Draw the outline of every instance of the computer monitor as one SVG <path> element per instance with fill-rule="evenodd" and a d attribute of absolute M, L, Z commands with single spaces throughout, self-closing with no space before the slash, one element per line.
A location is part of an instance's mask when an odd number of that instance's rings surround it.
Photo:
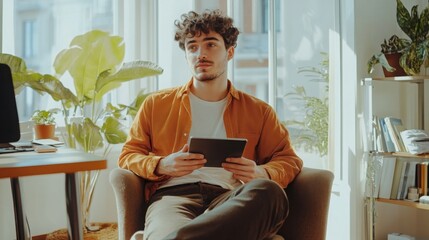
<path fill-rule="evenodd" d="M 20 138 L 20 132 L 19 121 L 14 90 L 11 71 L 10 67 L 6 64 L 0 63 L 0 112 L 2 116 L 0 118 L 0 146 L 4 146 L 12 142 L 17 142 Z"/>

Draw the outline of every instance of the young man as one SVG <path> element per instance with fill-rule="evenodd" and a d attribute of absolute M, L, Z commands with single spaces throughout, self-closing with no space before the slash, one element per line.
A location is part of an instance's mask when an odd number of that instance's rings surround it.
<path fill-rule="evenodd" d="M 266 103 L 240 91 L 236 90 L 227 78 L 227 62 L 233 58 L 239 30 L 233 26 L 231 18 L 223 16 L 219 11 L 207 11 L 201 14 L 191 12 L 182 15 L 181 21 L 175 21 L 176 29 L 175 39 L 183 50 L 193 76 L 186 85 L 154 93 L 146 99 L 135 119 L 128 139 L 119 158 L 119 166 L 128 169 L 147 180 L 145 192 L 149 205 L 146 215 L 144 238 L 152 240 L 167 239 L 263 239 L 273 237 L 286 219 L 288 211 L 288 201 L 283 189 L 292 181 L 302 168 L 302 161 L 295 153 L 291 145 L 287 130 L 277 118 L 274 110 Z M 202 154 L 189 153 L 187 143 L 190 136 L 221 138 L 245 138 L 248 140 L 242 158 L 230 158 L 218 168 L 204 167 L 206 160 Z"/>

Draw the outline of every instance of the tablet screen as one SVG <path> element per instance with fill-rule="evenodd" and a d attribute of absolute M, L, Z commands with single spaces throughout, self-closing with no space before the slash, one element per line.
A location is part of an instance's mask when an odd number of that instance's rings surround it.
<path fill-rule="evenodd" d="M 221 167 L 221 163 L 225 161 L 226 158 L 231 157 L 241 157 L 247 142 L 247 139 L 241 138 L 203 138 L 191 137 L 189 145 L 189 153 L 198 153 L 203 154 L 207 161 L 204 167 Z"/>

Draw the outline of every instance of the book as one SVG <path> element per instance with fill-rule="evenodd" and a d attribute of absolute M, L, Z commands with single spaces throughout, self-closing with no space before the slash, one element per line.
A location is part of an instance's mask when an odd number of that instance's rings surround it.
<path fill-rule="evenodd" d="M 415 181 L 416 164 L 420 162 L 419 160 L 414 160 L 416 161 L 406 161 L 402 163 L 405 165 L 403 165 L 400 183 L 399 186 L 397 197 L 398 200 L 402 200 L 407 198 L 408 189 L 411 187 L 415 187 L 414 183 Z"/>
<path fill-rule="evenodd" d="M 408 162 L 403 162 L 402 164 L 402 168 L 400 178 L 397 194 L 395 199 L 401 199 L 402 196 L 405 190 L 405 188 L 404 190 L 406 184 L 405 184 L 408 180 L 408 172 L 410 167 L 410 163 Z"/>
<path fill-rule="evenodd" d="M 422 162 L 420 163 L 419 163 L 417 168 L 419 168 L 418 172 L 417 170 L 418 177 L 417 186 L 421 195 L 427 195 L 428 191 L 427 192 L 428 182 L 428 166 L 429 162 Z"/>
<path fill-rule="evenodd" d="M 398 190 L 401 176 L 403 165 L 403 158 L 396 158 L 396 162 L 394 171 L 392 179 L 391 194 L 389 198 L 392 199 L 396 199 L 397 197 Z"/>
<path fill-rule="evenodd" d="M 393 178 L 395 169 L 396 161 L 396 157 L 385 157 L 384 156 L 383 161 L 380 184 L 379 189 L 379 198 L 391 199 L 390 198 L 392 188 Z"/>
<path fill-rule="evenodd" d="M 386 147 L 386 151 L 389 152 L 396 152 L 395 147 L 390 136 L 385 122 L 385 118 L 381 117 L 379 118 L 380 126 L 380 127 L 382 131 L 385 142 Z"/>
<path fill-rule="evenodd" d="M 412 161 L 414 162 L 410 162 L 410 166 L 408 174 L 408 177 L 405 188 L 405 193 L 402 194 L 401 199 L 407 199 L 407 196 L 410 188 L 412 187 L 416 187 L 415 183 L 416 175 L 416 168 L 419 161 Z"/>
<path fill-rule="evenodd" d="M 387 130 L 392 141 L 395 149 L 395 152 L 406 152 L 405 146 L 400 135 L 400 131 L 402 131 L 406 129 L 403 127 L 401 119 L 393 117 L 385 117 L 384 119 Z"/>
<path fill-rule="evenodd" d="M 375 144 L 374 145 L 374 149 L 378 152 L 387 152 L 386 142 L 385 141 L 383 132 L 381 128 L 380 121 L 379 117 L 375 116 L 373 118 L 373 135 L 374 139 L 373 140 Z"/>
<path fill-rule="evenodd" d="M 390 199 L 399 199 L 398 193 L 399 194 L 401 194 L 401 181 L 403 182 L 405 177 L 406 178 L 408 177 L 408 169 L 410 165 L 409 162 L 413 162 L 418 161 L 418 160 L 411 158 L 402 158 L 398 157 L 396 160 L 394 174 L 392 182 L 392 186 Z M 405 181 L 408 181 L 408 179 L 405 179 Z"/>

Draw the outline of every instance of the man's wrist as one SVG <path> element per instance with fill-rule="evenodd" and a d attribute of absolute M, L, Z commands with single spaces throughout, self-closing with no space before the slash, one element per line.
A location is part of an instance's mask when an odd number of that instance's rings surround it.
<path fill-rule="evenodd" d="M 266 169 L 262 166 L 258 166 L 259 170 L 258 173 L 259 171 L 259 176 L 258 176 L 259 178 L 270 179 L 270 177 Z"/>

